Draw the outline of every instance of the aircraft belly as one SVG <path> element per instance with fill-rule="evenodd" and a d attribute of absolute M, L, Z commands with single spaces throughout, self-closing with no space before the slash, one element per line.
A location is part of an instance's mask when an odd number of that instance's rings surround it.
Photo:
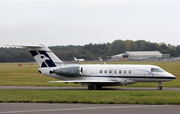
<path fill-rule="evenodd" d="M 163 82 L 170 81 L 170 79 L 156 78 L 129 78 L 132 80 L 139 82 Z"/>

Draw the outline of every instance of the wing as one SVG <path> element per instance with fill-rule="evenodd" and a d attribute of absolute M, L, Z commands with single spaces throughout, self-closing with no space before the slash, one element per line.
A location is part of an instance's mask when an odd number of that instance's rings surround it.
<path fill-rule="evenodd" d="M 112 81 L 100 80 L 102 81 L 98 80 L 71 80 L 67 81 L 50 81 L 48 82 L 60 83 L 64 82 L 65 83 L 71 82 L 78 83 L 118 83 L 116 81 Z"/>

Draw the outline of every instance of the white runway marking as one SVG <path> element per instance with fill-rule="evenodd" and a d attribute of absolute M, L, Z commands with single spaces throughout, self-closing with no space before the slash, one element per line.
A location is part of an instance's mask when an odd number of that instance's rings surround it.
<path fill-rule="evenodd" d="M 38 110 L 30 110 L 16 111 L 12 111 L 0 112 L 0 114 L 4 114 L 17 113 L 21 113 L 36 112 L 46 112 L 61 111 L 71 111 L 75 110 L 73 111 L 78 110 L 90 110 L 94 109 L 92 110 L 101 109 L 106 109 L 121 108 L 135 108 L 150 107 L 155 107 L 159 106 L 157 107 L 162 106 L 170 106 L 168 105 L 146 105 L 142 106 L 121 106 L 107 107 L 96 107 L 82 108 L 74 108 L 60 109 L 46 109 L 42 110 L 44 109 Z"/>

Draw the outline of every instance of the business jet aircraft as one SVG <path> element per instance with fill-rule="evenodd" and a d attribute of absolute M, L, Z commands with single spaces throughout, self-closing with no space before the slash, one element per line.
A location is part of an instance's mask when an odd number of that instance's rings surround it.
<path fill-rule="evenodd" d="M 84 62 L 86 60 L 82 59 L 77 59 L 75 56 L 74 59 L 76 61 L 83 61 Z"/>
<path fill-rule="evenodd" d="M 69 82 L 78 83 L 82 85 L 87 85 L 89 90 L 97 89 L 101 89 L 104 86 L 117 86 L 122 85 L 133 84 L 139 82 L 155 82 L 159 83 L 158 90 L 162 90 L 162 82 L 170 81 L 176 79 L 176 77 L 160 68 L 160 67 L 152 65 L 105 65 L 107 64 L 101 65 L 80 65 L 76 64 L 76 65 L 65 64 L 47 47 L 43 44 L 32 44 L 28 45 L 7 45 L 10 46 L 17 46 L 24 47 L 28 48 L 30 52 L 38 64 L 39 64 L 40 68 L 38 69 L 41 74 L 49 76 L 58 79 L 63 80 L 65 81 L 50 81 L 53 82 L 62 82 L 67 83 Z"/>
<path fill-rule="evenodd" d="M 104 60 L 100 57 L 98 57 L 99 59 L 99 61 L 103 61 Z"/>

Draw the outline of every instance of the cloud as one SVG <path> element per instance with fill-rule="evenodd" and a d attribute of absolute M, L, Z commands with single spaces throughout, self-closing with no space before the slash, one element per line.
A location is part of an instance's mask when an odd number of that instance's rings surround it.
<path fill-rule="evenodd" d="M 0 0 L 0 12 L 1 16 L 0 21 L 0 38 L 1 40 L 0 45 L 10 43 L 19 43 L 38 42 L 42 42 L 48 45 L 55 45 L 60 44 L 64 45 L 73 44 L 85 44 L 91 42 L 95 43 L 110 42 L 120 38 L 124 40 L 129 39 L 134 40 L 143 39 L 148 41 L 167 42 L 171 44 L 179 44 L 179 34 L 178 30 L 180 29 L 180 15 L 179 17 L 180 5 L 179 0 Z"/>
<path fill-rule="evenodd" d="M 84 4 L 92 5 L 99 4 L 97 5 L 102 4 L 134 4 L 149 3 L 173 3 L 180 2 L 180 0 L 66 0 L 70 2 L 68 3 L 77 4 L 82 4 L 86 5 Z"/>
<path fill-rule="evenodd" d="M 148 3 L 173 3 L 180 2 L 180 0 L 0 0 L 0 2 L 59 2 L 72 4 L 76 5 L 74 4 L 91 4 L 89 5 L 98 4 L 113 4 L 117 3 L 122 4 L 133 4 Z"/>

